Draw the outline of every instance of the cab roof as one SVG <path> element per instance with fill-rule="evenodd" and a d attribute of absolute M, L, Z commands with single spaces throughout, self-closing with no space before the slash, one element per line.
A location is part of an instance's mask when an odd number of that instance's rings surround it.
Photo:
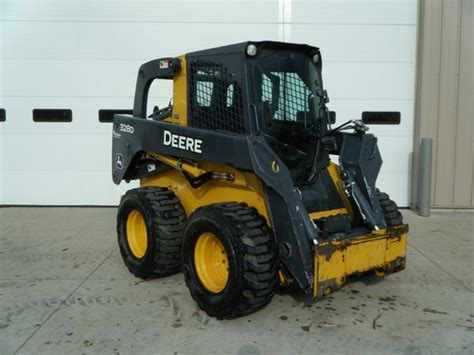
<path fill-rule="evenodd" d="M 272 41 L 248 41 L 239 43 L 223 46 L 197 51 L 186 54 L 187 57 L 198 57 L 219 55 L 234 54 L 244 54 L 248 45 L 252 44 L 257 46 L 257 51 L 260 49 L 270 49 L 280 50 L 297 51 L 309 53 L 319 52 L 319 48 L 305 44 L 300 44 L 284 42 Z"/>

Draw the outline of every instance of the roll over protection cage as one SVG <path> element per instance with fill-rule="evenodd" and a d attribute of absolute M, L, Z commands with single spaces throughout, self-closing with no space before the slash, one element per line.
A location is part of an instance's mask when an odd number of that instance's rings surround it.
<path fill-rule="evenodd" d="M 137 79 L 134 102 L 133 113 L 134 117 L 146 118 L 146 113 L 149 89 L 154 79 L 166 79 L 170 80 L 173 79 L 173 75 L 181 69 L 180 61 L 178 59 L 169 57 L 171 58 L 162 58 L 150 61 L 140 66 Z"/>

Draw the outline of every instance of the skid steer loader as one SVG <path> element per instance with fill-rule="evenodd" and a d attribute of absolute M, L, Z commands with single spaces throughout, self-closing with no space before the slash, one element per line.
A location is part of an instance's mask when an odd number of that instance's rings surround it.
<path fill-rule="evenodd" d="M 376 179 L 382 163 L 376 138 L 366 132 L 368 123 L 399 123 L 400 113 L 365 112 L 361 120 L 349 121 L 333 129 L 334 117 L 326 106 L 328 99 L 321 77 L 322 59 L 318 48 L 306 45 L 265 41 L 242 43 L 194 52 L 178 57 L 157 59 L 144 64 L 139 69 L 132 115 L 115 115 L 113 121 L 112 175 L 114 183 L 139 179 L 141 187 L 129 190 L 121 199 L 117 219 L 118 244 L 125 264 L 135 276 L 146 279 L 166 276 L 182 270 L 192 297 L 203 310 L 219 319 L 237 317 L 252 313 L 267 305 L 279 287 L 301 290 L 318 299 L 341 287 L 348 276 L 371 272 L 381 276 L 404 269 L 408 229 L 395 203 L 386 194 L 376 190 Z M 156 108 L 147 118 L 147 101 L 150 84 L 155 80 L 173 80 L 172 104 L 162 109 Z M 331 162 L 330 155 L 338 156 L 339 165 Z"/>

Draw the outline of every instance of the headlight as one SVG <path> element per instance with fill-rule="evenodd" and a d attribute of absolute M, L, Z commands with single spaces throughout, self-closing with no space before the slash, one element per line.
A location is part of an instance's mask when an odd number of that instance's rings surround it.
<path fill-rule="evenodd" d="M 247 55 L 251 56 L 255 56 L 257 53 L 257 47 L 253 44 L 249 44 L 247 47 L 247 51 L 246 49 Z"/>

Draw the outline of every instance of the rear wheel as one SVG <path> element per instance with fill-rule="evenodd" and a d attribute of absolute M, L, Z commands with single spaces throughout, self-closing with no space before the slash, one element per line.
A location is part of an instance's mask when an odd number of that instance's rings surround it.
<path fill-rule="evenodd" d="M 255 312 L 268 304 L 276 291 L 278 285 L 277 266 L 277 253 L 271 230 L 267 226 L 263 217 L 259 215 L 255 209 L 243 204 L 229 202 L 210 205 L 200 208 L 193 213 L 188 222 L 184 235 L 182 251 L 183 270 L 186 282 L 192 296 L 199 306 L 211 316 L 219 318 L 234 318 Z"/>
<path fill-rule="evenodd" d="M 388 227 L 395 226 L 399 225 L 403 223 L 403 218 L 395 202 L 391 200 L 388 194 L 377 190 L 377 196 L 381 206 L 386 223 Z"/>
<path fill-rule="evenodd" d="M 120 204 L 117 217 L 117 227 L 118 241 L 122 257 L 127 267 L 135 276 L 145 279 L 170 275 L 180 270 L 181 247 L 183 231 L 185 226 L 186 218 L 182 207 L 178 199 L 173 192 L 165 188 L 153 187 L 146 187 L 129 190 L 123 197 Z"/>

